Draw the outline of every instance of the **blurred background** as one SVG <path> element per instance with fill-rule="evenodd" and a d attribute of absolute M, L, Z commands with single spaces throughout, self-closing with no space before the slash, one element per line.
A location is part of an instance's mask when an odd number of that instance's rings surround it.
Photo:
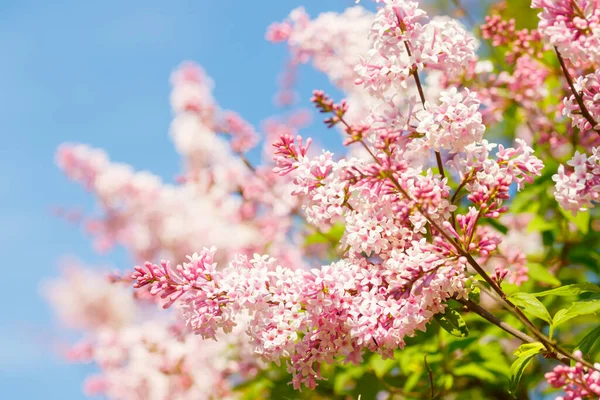
<path fill-rule="evenodd" d="M 277 77 L 284 67 L 287 48 L 266 42 L 264 35 L 268 24 L 285 19 L 293 8 L 303 4 L 311 16 L 326 11 L 339 11 L 352 4 L 354 0 L 306 0 L 257 2 L 171 1 L 160 0 L 83 2 L 72 0 L 59 1 L 3 0 L 0 4 L 0 46 L 3 56 L 0 65 L 0 113 L 2 145 L 0 149 L 0 248 L 3 260 L 3 305 L 0 317 L 0 386 L 3 399 L 81 399 L 83 378 L 91 371 L 84 366 L 64 362 L 56 352 L 66 336 L 53 321 L 51 311 L 40 294 L 39 281 L 58 275 L 60 258 L 72 254 L 87 264 L 123 269 L 132 267 L 132 262 L 122 250 L 117 249 L 106 255 L 95 254 L 90 242 L 77 226 L 53 215 L 53 207 L 94 212 L 94 200 L 80 186 L 69 181 L 54 165 L 54 151 L 61 142 L 81 142 L 105 149 L 113 160 L 130 164 L 136 169 L 147 169 L 171 183 L 180 170 L 179 159 L 168 136 L 171 113 L 169 105 L 169 74 L 184 60 L 199 62 L 215 82 L 215 97 L 222 107 L 236 111 L 259 129 L 261 120 L 278 112 L 272 101 L 277 88 Z M 313 88 L 331 89 L 326 79 L 306 66 L 300 73 L 301 106 L 310 106 L 308 99 Z M 339 147 L 339 134 L 331 131 L 321 142 Z M 312 136 L 326 131 L 318 122 L 309 130 Z"/>

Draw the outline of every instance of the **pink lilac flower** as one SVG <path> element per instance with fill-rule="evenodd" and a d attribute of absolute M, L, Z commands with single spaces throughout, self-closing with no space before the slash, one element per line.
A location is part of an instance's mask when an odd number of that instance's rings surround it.
<path fill-rule="evenodd" d="M 59 279 L 50 280 L 44 283 L 43 292 L 59 315 L 60 319 L 70 327 L 81 330 L 103 328 L 117 329 L 123 327 L 134 317 L 135 309 L 132 294 L 124 288 L 110 283 L 106 274 L 82 267 L 81 263 L 76 260 L 69 260 L 64 262 L 63 276 Z"/>
<path fill-rule="evenodd" d="M 414 335 L 415 329 L 423 330 L 434 314 L 444 310 L 444 300 L 453 295 L 464 295 L 464 267 L 448 260 L 433 247 L 423 240 L 413 242 L 405 253 L 393 253 L 386 267 L 370 263 L 366 260 L 342 261 L 310 271 L 292 270 L 279 265 L 270 256 L 239 257 L 224 269 L 218 269 L 213 262 L 214 249 L 205 249 L 202 253 L 193 255 L 187 262 L 172 268 L 164 261 L 161 266 L 148 264 L 144 267 L 137 267 L 132 277 L 140 288 L 149 286 L 152 293 L 164 298 L 169 306 L 175 299 L 181 303 L 184 316 L 192 329 L 206 338 L 214 338 L 218 331 L 228 332 L 235 326 L 240 315 L 248 314 L 251 320 L 247 332 L 258 353 L 266 360 L 279 363 L 283 359 L 287 359 L 288 370 L 293 376 L 293 386 L 298 389 L 302 384 L 313 389 L 320 376 L 320 364 L 333 362 L 334 357 L 343 356 L 349 361 L 360 362 L 363 350 L 376 351 L 389 356 L 393 350 L 404 345 L 403 337 Z M 418 270 L 410 269 L 416 265 L 420 266 Z"/>
<path fill-rule="evenodd" d="M 505 148 L 501 145 L 498 146 L 497 159 L 489 158 L 489 153 L 496 145 L 488 142 L 484 139 L 480 144 L 474 143 L 465 147 L 465 155 L 459 153 L 448 163 L 459 171 L 461 179 L 466 182 L 464 186 L 469 193 L 468 199 L 482 209 L 483 216 L 498 218 L 507 208 L 502 205 L 503 201 L 509 198 L 508 190 L 513 182 L 517 184 L 518 189 L 522 189 L 525 182 L 532 183 L 535 176 L 540 176 L 544 164 L 533 153 L 533 149 L 520 139 L 516 140 L 517 148 Z"/>
<path fill-rule="evenodd" d="M 589 371 L 589 369 L 583 366 L 581 362 L 576 362 L 575 366 L 558 365 L 552 371 L 545 374 L 546 381 L 553 387 L 562 389 L 566 395 L 556 397 L 556 400 L 567 400 L 594 399 L 600 397 L 600 374 L 597 370 Z M 577 359 L 582 359 L 582 351 L 576 350 L 573 355 Z M 596 369 L 600 368 L 600 363 L 593 364 Z"/>
<path fill-rule="evenodd" d="M 401 0 L 385 0 L 377 13 L 371 29 L 373 47 L 354 69 L 359 76 L 355 83 L 362 85 L 374 95 L 381 97 L 391 87 L 406 87 L 406 82 L 411 74 L 426 67 L 431 70 L 439 70 L 451 77 L 460 75 L 476 57 L 474 52 L 476 47 L 475 39 L 455 20 L 444 18 L 429 19 L 424 11 L 419 8 L 417 2 Z"/>
<path fill-rule="evenodd" d="M 352 89 L 356 78 L 354 67 L 357 63 L 360 56 L 366 54 L 372 44 L 368 38 L 369 27 L 372 22 L 373 14 L 361 7 L 350 7 L 340 14 L 331 12 L 323 13 L 316 18 L 311 20 L 303 8 L 294 9 L 286 21 L 272 24 L 267 30 L 267 39 L 274 42 L 286 41 L 289 47 L 293 64 L 305 63 L 311 60 L 315 68 L 323 72 L 337 85 L 344 90 Z"/>
<path fill-rule="evenodd" d="M 231 146 L 233 150 L 239 153 L 244 153 L 252 149 L 258 143 L 259 139 L 258 135 L 250 124 L 244 120 L 235 112 L 230 111 L 228 112 L 223 112 L 220 117 L 221 119 L 220 130 L 232 137 L 231 142 Z"/>
<path fill-rule="evenodd" d="M 66 356 L 69 361 L 84 363 L 95 362 L 97 372 L 87 377 L 83 388 L 85 395 L 100 396 L 120 400 L 138 398 L 162 400 L 166 398 L 193 399 L 229 398 L 233 393 L 233 385 L 241 380 L 255 375 L 264 365 L 252 355 L 252 350 L 245 339 L 243 318 L 238 319 L 239 327 L 229 335 L 220 335 L 218 344 L 206 342 L 185 328 L 182 321 L 157 317 L 150 312 L 153 305 L 141 297 L 134 298 L 133 293 L 119 283 L 111 283 L 100 273 L 70 262 L 64 275 L 47 283 L 43 288 L 59 318 L 82 334 L 83 338 L 67 349 Z"/>
<path fill-rule="evenodd" d="M 579 93 L 585 107 L 595 121 L 600 121 L 600 70 L 596 70 L 595 72 L 582 77 L 578 77 L 574 83 L 575 90 Z M 583 117 L 578 103 L 573 94 L 564 100 L 563 114 L 571 118 L 573 122 L 573 126 L 577 126 L 581 131 L 585 131 L 597 128 L 591 125 L 587 119 Z"/>
<path fill-rule="evenodd" d="M 535 29 L 531 30 L 527 29 L 516 30 L 515 25 L 515 19 L 503 20 L 500 15 L 485 16 L 485 23 L 480 27 L 482 36 L 485 39 L 491 40 L 493 46 L 508 46 L 505 56 L 506 60 L 509 64 L 513 64 L 522 56 L 527 55 L 532 58 L 537 59 L 541 59 L 543 50 L 547 50 L 547 46 L 541 43 L 542 36 L 539 31 Z"/>
<path fill-rule="evenodd" d="M 561 164 L 558 169 L 558 173 L 552 176 L 553 181 L 556 182 L 554 196 L 563 209 L 570 211 L 574 215 L 581 211 L 593 208 L 600 198 L 600 148 L 594 148 L 590 157 L 577 151 L 571 160 L 567 162 L 568 168 Z"/>
<path fill-rule="evenodd" d="M 439 151 L 443 149 L 452 152 L 463 152 L 467 145 L 481 141 L 486 128 L 482 123 L 482 118 L 478 110 L 480 103 L 475 93 L 465 89 L 464 93 L 460 93 L 455 87 L 441 93 L 439 105 L 435 105 L 417 113 L 417 117 L 420 121 L 416 131 L 425 135 L 424 144 L 429 148 Z"/>
<path fill-rule="evenodd" d="M 223 269 L 216 266 L 214 249 L 206 249 L 175 266 L 165 261 L 136 268 L 132 276 L 136 287 L 161 298 L 166 308 L 177 301 L 191 330 L 207 338 L 216 338 L 219 332 L 229 332 L 235 328 L 241 315 L 248 315 L 251 321 L 247 332 L 256 352 L 266 361 L 278 363 L 285 361 L 296 389 L 303 385 L 313 389 L 321 377 L 320 366 L 342 356 L 349 362 L 360 362 L 364 351 L 378 352 L 387 357 L 396 349 L 404 347 L 404 338 L 426 328 L 427 323 L 445 308 L 444 301 L 453 296 L 465 296 L 466 259 L 446 237 L 453 234 L 472 254 L 487 258 L 496 253 L 501 238 L 492 231 L 476 227 L 478 217 L 484 216 L 497 218 L 503 210 L 502 201 L 508 198 L 510 184 L 515 183 L 520 187 L 538 175 L 543 166 L 524 142 L 517 140 L 515 149 L 500 147 L 495 160 L 489 157 L 489 151 L 495 147 L 485 141 L 468 144 L 447 164 L 459 172 L 474 206 L 468 217 L 457 216 L 459 232 L 448 222 L 456 208 L 452 201 L 447 180 L 426 167 L 412 168 L 403 160 L 404 150 L 400 145 L 371 150 L 362 135 L 353 141 L 363 144 L 372 156 L 371 160 L 348 159 L 336 161 L 331 153 L 325 151 L 314 157 L 307 156 L 309 144 L 284 132 L 274 145 L 276 166 L 274 171 L 289 177 L 293 183 L 293 194 L 301 197 L 307 222 L 325 230 L 340 220 L 346 225 L 341 245 L 345 255 L 338 261 L 310 271 L 288 268 L 269 255 L 238 256 Z M 346 103 L 337 104 L 320 92 L 315 105 L 328 115 L 328 125 L 342 124 L 351 136 L 359 129 L 345 121 Z M 385 138 L 380 143 L 414 142 L 419 139 L 401 133 L 390 135 L 380 132 Z"/>
<path fill-rule="evenodd" d="M 539 113 L 537 103 L 543 100 L 549 93 L 545 85 L 546 79 L 550 73 L 549 69 L 541 63 L 528 55 L 525 55 L 518 58 L 515 64 L 513 73 L 510 75 L 504 72 L 500 73 L 498 77 L 498 84 L 505 84 L 507 89 L 507 95 L 516 102 L 523 108 L 529 111 L 534 115 Z"/>
<path fill-rule="evenodd" d="M 563 57 L 570 59 L 574 63 L 581 63 L 586 64 L 590 62 L 597 63 L 600 59 L 600 31 L 598 27 L 600 20 L 600 2 L 596 0 L 532 0 L 531 7 L 543 9 L 538 15 L 540 19 L 538 29 L 550 44 L 556 47 Z"/>

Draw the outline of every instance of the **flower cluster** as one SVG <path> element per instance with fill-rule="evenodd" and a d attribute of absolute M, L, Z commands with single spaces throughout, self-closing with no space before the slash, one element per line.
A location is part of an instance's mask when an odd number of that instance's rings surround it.
<path fill-rule="evenodd" d="M 70 261 L 63 276 L 44 285 L 44 292 L 63 321 L 84 333 L 84 337 L 65 350 L 66 358 L 73 362 L 95 362 L 99 368 L 97 373 L 87 378 L 83 389 L 88 396 L 102 395 L 112 399 L 123 399 L 138 398 L 162 400 L 168 398 L 189 399 L 233 398 L 231 376 L 253 376 L 262 366 L 256 359 L 251 357 L 251 346 L 237 341 L 243 337 L 243 323 L 230 335 L 222 335 L 217 345 L 202 341 L 199 337 L 189 334 L 180 320 L 171 321 L 164 318 L 149 317 L 151 309 L 144 298 L 134 299 L 130 291 L 120 284 L 111 283 L 102 273 L 83 267 L 79 263 Z"/>
<path fill-rule="evenodd" d="M 166 182 L 146 171 L 137 172 L 129 165 L 112 162 L 103 151 L 81 144 L 64 144 L 57 150 L 56 161 L 67 176 L 96 195 L 102 215 L 77 218 L 93 238 L 97 249 L 104 252 L 114 245 L 124 246 L 134 258 L 143 260 L 158 257 L 178 258 L 210 243 L 220 245 L 220 252 L 214 256 L 224 263 L 233 258 L 232 254 L 263 251 L 268 242 L 269 251 L 293 269 L 303 267 L 305 262 L 294 242 L 291 210 L 297 207 L 297 200 L 291 196 L 290 182 L 283 180 L 263 167 L 252 172 L 236 154 L 246 150 L 255 143 L 255 133 L 251 126 L 234 113 L 219 111 L 210 94 L 211 81 L 200 68 L 192 64 L 185 64 L 173 73 L 172 105 L 175 115 L 170 134 L 185 161 L 183 174 L 174 184 Z M 84 339 L 67 351 L 67 358 L 79 362 L 96 362 L 101 373 L 86 380 L 85 391 L 90 395 L 99 394 L 116 399 L 140 398 L 149 399 L 188 399 L 233 398 L 232 389 L 234 385 L 256 374 L 262 366 L 246 339 L 244 318 L 237 318 L 235 329 L 228 335 L 218 334 L 218 345 L 206 342 L 192 332 L 179 317 L 166 318 L 153 312 L 154 299 L 150 291 L 131 292 L 119 286 L 123 279 L 115 276 L 111 283 L 99 274 L 71 266 L 64 278 L 48 284 L 44 291 L 64 324 L 83 331 Z M 289 126 L 298 126 L 304 120 L 298 115 Z M 219 136 L 218 131 L 231 135 L 231 141 Z"/>
<path fill-rule="evenodd" d="M 378 11 L 371 28 L 372 48 L 356 67 L 356 71 L 359 76 L 356 82 L 362 85 L 374 95 L 383 96 L 390 87 L 406 87 L 406 82 L 413 73 L 425 69 L 440 70 L 449 77 L 460 75 L 475 58 L 476 40 L 456 20 L 444 18 L 429 19 L 417 2 L 404 0 L 381 0 L 382 5 Z"/>
<path fill-rule="evenodd" d="M 416 131 L 425 135 L 424 145 L 436 151 L 443 149 L 453 152 L 459 152 L 464 151 L 466 146 L 472 143 L 481 141 L 485 130 L 481 115 L 478 111 L 480 103 L 474 92 L 469 92 L 467 88 L 464 94 L 458 92 L 456 88 L 452 88 L 448 91 L 441 93 L 439 104 L 421 111 L 417 116 L 420 120 Z"/>
<path fill-rule="evenodd" d="M 567 171 L 564 165 L 559 166 L 558 173 L 554 175 L 552 179 L 556 182 L 555 186 L 556 190 L 554 194 L 557 201 L 564 209 L 574 214 L 594 207 L 593 202 L 598 202 L 600 198 L 600 148 L 594 148 L 590 156 L 576 152 L 573 158 L 567 162 L 568 166 L 572 167 L 572 171 Z"/>
<path fill-rule="evenodd" d="M 220 271 L 213 262 L 214 249 L 207 249 L 190 257 L 188 261 L 172 269 L 167 262 L 137 268 L 132 276 L 138 289 L 150 285 L 150 292 L 166 299 L 166 307 L 176 300 L 181 302 L 186 323 L 196 332 L 207 338 L 215 338 L 219 331 L 230 332 L 242 316 L 249 315 L 248 334 L 257 354 L 267 361 L 279 363 L 282 358 L 289 359 L 288 370 L 293 376 L 294 387 L 298 389 L 303 384 L 313 389 L 320 376 L 320 364 L 332 362 L 335 357 L 344 357 L 347 361 L 360 362 L 364 350 L 376 351 L 390 356 L 395 348 L 404 347 L 404 337 L 414 335 L 417 330 L 423 330 L 434 314 L 444 310 L 444 301 L 453 296 L 465 296 L 463 267 L 444 260 L 435 248 L 423 240 L 409 244 L 407 253 L 397 252 L 391 255 L 385 265 L 376 266 L 364 259 L 344 260 L 311 271 L 293 270 L 280 266 L 269 256 L 239 257 Z"/>
<path fill-rule="evenodd" d="M 507 20 L 503 20 L 500 15 L 495 14 L 491 16 L 486 16 L 485 23 L 481 27 L 482 38 L 491 40 L 492 46 L 506 46 L 510 49 L 506 53 L 506 61 L 512 64 L 522 56 L 526 55 L 532 58 L 538 59 L 542 58 L 542 52 L 547 48 L 541 41 L 542 37 L 539 31 L 535 29 L 531 30 L 526 29 L 516 30 L 514 19 Z"/>
<path fill-rule="evenodd" d="M 286 188 L 288 184 L 281 180 L 270 181 L 264 177 L 252 173 L 230 149 L 238 153 L 245 151 L 256 144 L 256 134 L 250 125 L 233 112 L 218 112 L 209 90 L 211 81 L 200 68 L 188 63 L 173 73 L 172 105 L 175 112 L 171 133 L 175 146 L 185 159 L 185 170 L 179 184 L 168 184 L 147 171 L 136 172 L 127 164 L 111 162 L 103 151 L 79 144 L 64 144 L 59 147 L 56 157 L 57 164 L 69 177 L 97 195 L 103 212 L 103 216 L 84 219 L 85 228 L 95 239 L 96 249 L 106 251 L 116 244 L 127 246 L 139 260 L 158 256 L 173 257 L 192 252 L 198 246 L 215 244 L 225 253 L 260 250 L 264 238 L 263 226 L 271 226 L 269 238 L 276 243 L 286 243 L 285 236 L 289 228 L 290 217 L 281 217 L 297 205 Z M 232 136 L 229 142 L 216 134 L 219 130 Z M 276 208 L 278 219 L 271 214 Z M 210 243 L 202 241 L 210 237 Z"/>
<path fill-rule="evenodd" d="M 563 56 L 568 58 L 574 63 L 582 63 L 586 64 L 590 62 L 598 63 L 600 59 L 600 32 L 597 27 L 600 20 L 600 3 L 596 0 L 532 0 L 531 8 L 540 8 L 538 30 Z"/>
<path fill-rule="evenodd" d="M 581 362 L 577 362 L 574 366 L 557 365 L 553 371 L 545 374 L 545 378 L 552 387 L 557 388 L 562 388 L 565 392 L 565 396 L 557 397 L 557 400 L 570 400 L 598 398 L 600 395 L 600 372 L 595 370 L 591 371 L 587 368 L 583 366 Z M 582 353 L 578 350 L 574 352 L 575 359 L 582 359 Z M 594 368 L 600 368 L 600 364 L 596 363 Z"/>
<path fill-rule="evenodd" d="M 582 77 L 578 77 L 574 83 L 575 90 L 577 91 L 586 110 L 590 113 L 592 118 L 596 121 L 600 120 L 600 70 L 596 70 L 595 72 Z M 564 106 L 563 113 L 572 119 L 573 125 L 584 131 L 598 128 L 598 126 L 591 126 L 590 122 L 582 115 L 582 111 L 574 94 L 569 97 L 564 99 Z"/>
<path fill-rule="evenodd" d="M 482 215 L 494 218 L 498 218 L 501 213 L 508 209 L 502 206 L 503 201 L 509 198 L 509 191 L 511 183 L 517 183 L 518 188 L 523 188 L 525 182 L 532 183 L 534 177 L 542 174 L 543 162 L 533 155 L 533 149 L 522 140 L 517 138 L 516 142 L 518 146 L 514 148 L 505 148 L 501 145 L 497 145 L 484 140 L 480 143 L 468 145 L 464 154 L 459 154 L 450 162 L 460 174 L 465 188 L 469 194 L 468 199 L 478 206 Z M 489 157 L 490 151 L 498 146 L 495 160 Z"/>
<path fill-rule="evenodd" d="M 92 270 L 83 268 L 78 260 L 65 260 L 63 275 L 60 279 L 51 280 L 43 284 L 43 292 L 45 296 L 56 310 L 60 319 L 71 328 L 83 330 L 103 328 L 118 329 L 123 327 L 130 322 L 134 315 L 135 309 L 131 294 L 122 287 L 111 284 L 107 278 L 100 273 Z"/>
<path fill-rule="evenodd" d="M 287 42 L 290 49 L 293 64 L 305 63 L 311 60 L 315 68 L 323 72 L 338 86 L 345 90 L 353 90 L 355 77 L 354 66 L 358 63 L 360 55 L 365 55 L 369 49 L 371 44 L 368 38 L 369 28 L 372 22 L 373 14 L 361 7 L 357 6 L 349 8 L 340 14 L 330 12 L 321 14 L 312 21 L 303 8 L 298 8 L 292 11 L 288 19 L 281 23 L 274 23 L 269 27 L 266 35 L 267 39 L 273 42 Z"/>

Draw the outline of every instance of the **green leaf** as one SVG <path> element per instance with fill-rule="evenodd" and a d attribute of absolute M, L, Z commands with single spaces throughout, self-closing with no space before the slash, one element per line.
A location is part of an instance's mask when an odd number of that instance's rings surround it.
<path fill-rule="evenodd" d="M 527 233 L 536 232 L 540 232 L 549 231 L 553 229 L 556 225 L 556 221 L 546 219 L 538 215 L 535 215 L 530 222 L 527 228 Z"/>
<path fill-rule="evenodd" d="M 562 207 L 559 207 L 560 212 L 567 220 L 575 225 L 582 234 L 587 234 L 589 230 L 590 218 L 590 212 L 579 212 L 574 216 L 570 213 L 572 212 L 564 210 Z"/>
<path fill-rule="evenodd" d="M 522 191 L 517 193 L 513 199 L 511 203 L 511 210 L 514 210 L 514 212 L 520 212 L 526 210 L 531 211 L 535 213 L 539 208 L 539 203 L 537 200 L 544 188 L 544 187 L 540 185 L 538 186 L 528 186 Z"/>
<path fill-rule="evenodd" d="M 529 7 L 523 7 L 523 2 L 520 0 L 516 1 L 510 1 L 506 2 L 506 8 L 503 13 L 507 19 L 511 18 L 515 18 L 516 22 L 516 28 L 520 30 L 524 28 L 531 29 L 535 29 L 538 25 L 538 13 L 540 10 Z"/>
<path fill-rule="evenodd" d="M 441 385 L 444 389 L 448 390 L 452 388 L 454 383 L 454 379 L 453 375 L 447 374 L 449 375 L 443 375 L 441 378 Z"/>
<path fill-rule="evenodd" d="M 573 318 L 583 315 L 591 314 L 595 313 L 600 310 L 600 300 L 596 299 L 595 300 L 574 302 L 569 308 L 560 310 L 555 314 L 552 323 L 554 329 L 561 324 Z"/>
<path fill-rule="evenodd" d="M 520 357 L 524 355 L 534 355 L 540 353 L 543 348 L 544 350 L 544 346 L 542 343 L 538 342 L 534 342 L 532 343 L 526 343 L 522 345 L 514 351 L 514 355 L 518 357 Z"/>
<path fill-rule="evenodd" d="M 552 246 L 554 245 L 556 241 L 554 233 L 551 231 L 545 231 L 543 232 L 542 233 L 542 239 L 544 246 Z"/>
<path fill-rule="evenodd" d="M 462 349 L 460 350 L 465 349 L 467 348 L 474 343 L 476 343 L 478 339 L 478 337 L 474 336 L 472 336 L 464 338 L 454 338 L 450 336 L 448 337 L 453 339 L 448 343 L 447 347 L 448 353 L 451 353 L 457 350 Z"/>
<path fill-rule="evenodd" d="M 342 394 L 348 392 L 356 387 L 356 379 L 360 378 L 363 374 L 362 369 L 358 368 L 352 368 L 336 374 L 334 380 L 334 392 L 337 394 Z"/>
<path fill-rule="evenodd" d="M 530 314 L 547 322 L 550 323 L 552 322 L 552 318 L 544 305 L 534 296 L 532 294 L 520 292 L 509 296 L 509 300 L 519 307 L 523 309 L 526 313 Z"/>
<path fill-rule="evenodd" d="M 589 247 L 584 244 L 573 248 L 569 249 L 568 256 L 568 260 L 570 264 L 585 265 L 583 266 L 589 267 L 593 271 L 598 271 L 600 264 L 600 254 L 595 252 L 591 252 Z"/>
<path fill-rule="evenodd" d="M 499 378 L 508 382 L 510 375 L 510 364 L 508 364 L 504 350 L 500 344 L 497 342 L 489 342 L 484 345 L 476 346 L 471 346 L 471 351 L 474 356 L 476 355 L 477 363 L 488 370 L 494 372 Z"/>
<path fill-rule="evenodd" d="M 526 354 L 522 355 L 516 359 L 513 363 L 510 368 L 511 378 L 510 382 L 509 391 L 513 394 L 515 393 L 519 383 L 522 375 L 525 369 L 533 358 L 534 358 L 537 353 L 531 354 Z"/>
<path fill-rule="evenodd" d="M 589 353 L 597 340 L 600 336 L 600 326 L 598 326 L 590 332 L 578 343 L 576 348 L 580 350 L 584 355 Z"/>
<path fill-rule="evenodd" d="M 409 392 L 416 387 L 417 384 L 422 381 L 421 377 L 422 377 L 423 372 L 422 368 L 418 368 L 415 372 L 408 377 L 403 387 L 404 391 Z"/>
<path fill-rule="evenodd" d="M 306 237 L 305 240 L 304 245 L 307 246 L 314 244 L 333 242 L 334 243 L 338 243 L 341 239 L 344 233 L 345 229 L 345 225 L 341 224 L 336 224 L 327 232 L 316 232 Z"/>
<path fill-rule="evenodd" d="M 533 279 L 539 282 L 541 282 L 556 286 L 559 286 L 561 283 L 553 274 L 549 272 L 547 268 L 538 263 L 528 263 L 528 275 Z"/>
<path fill-rule="evenodd" d="M 600 293 L 600 287 L 594 284 L 590 283 L 582 283 L 576 284 L 568 285 L 553 289 L 533 294 L 533 296 L 537 297 L 541 297 L 550 295 L 559 296 L 567 296 L 578 295 L 578 294 L 591 292 L 596 293 Z"/>
<path fill-rule="evenodd" d="M 481 292 L 479 287 L 474 287 L 469 293 L 469 299 L 474 302 L 479 303 L 480 299 L 480 294 Z"/>
<path fill-rule="evenodd" d="M 436 314 L 435 317 L 436 320 L 442 328 L 451 334 L 455 336 L 462 337 L 468 337 L 469 331 L 465 321 L 464 321 L 459 313 L 455 310 L 447 309 L 444 314 Z"/>
<path fill-rule="evenodd" d="M 356 382 L 356 387 L 351 394 L 352 398 L 372 399 L 376 398 L 378 392 L 383 389 L 380 382 L 378 378 L 372 374 L 366 374 Z"/>
<path fill-rule="evenodd" d="M 397 365 L 397 362 L 393 358 L 383 359 L 380 355 L 376 354 L 370 359 L 370 364 L 376 376 L 381 378 L 388 373 L 393 367 Z"/>
<path fill-rule="evenodd" d="M 469 376 L 477 378 L 485 382 L 493 383 L 498 381 L 498 376 L 492 372 L 486 369 L 481 367 L 481 365 L 474 363 L 462 365 L 453 369 L 452 371 L 453 375 L 458 376 Z"/>

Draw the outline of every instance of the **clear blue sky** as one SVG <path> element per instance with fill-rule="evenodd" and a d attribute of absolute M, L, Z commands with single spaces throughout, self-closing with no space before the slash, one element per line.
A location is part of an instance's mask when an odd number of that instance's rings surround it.
<path fill-rule="evenodd" d="M 39 295 L 39 281 L 57 274 L 57 262 L 61 256 L 72 254 L 91 264 L 112 264 L 122 269 L 132 264 L 122 249 L 104 257 L 94 254 L 88 240 L 74 227 L 50 215 L 50 206 L 57 205 L 94 210 L 94 201 L 83 189 L 67 180 L 54 165 L 53 158 L 56 146 L 65 141 L 83 142 L 106 149 L 112 159 L 130 163 L 137 168 L 150 170 L 170 181 L 179 169 L 179 161 L 167 135 L 170 119 L 168 78 L 171 70 L 185 59 L 201 63 L 216 82 L 215 96 L 222 106 L 237 111 L 257 126 L 262 119 L 276 112 L 272 104 L 277 75 L 283 64 L 285 48 L 264 41 L 265 28 L 273 21 L 281 20 L 297 5 L 304 4 L 311 15 L 327 10 L 341 10 L 354 0 L 170 1 L 161 0 L 131 1 L 62 1 L 0 0 L 0 133 L 2 140 L 0 151 L 0 245 L 4 283 L 0 330 L 0 386 L 3 399 L 27 399 L 66 400 L 83 398 L 80 384 L 91 367 L 66 364 L 52 354 L 50 343 L 63 334 L 53 323 L 50 311 Z M 308 96 L 312 88 L 329 88 L 325 79 L 306 68 L 302 72 L 303 104 L 308 105 Z M 313 132 L 325 132 L 321 127 Z"/>

